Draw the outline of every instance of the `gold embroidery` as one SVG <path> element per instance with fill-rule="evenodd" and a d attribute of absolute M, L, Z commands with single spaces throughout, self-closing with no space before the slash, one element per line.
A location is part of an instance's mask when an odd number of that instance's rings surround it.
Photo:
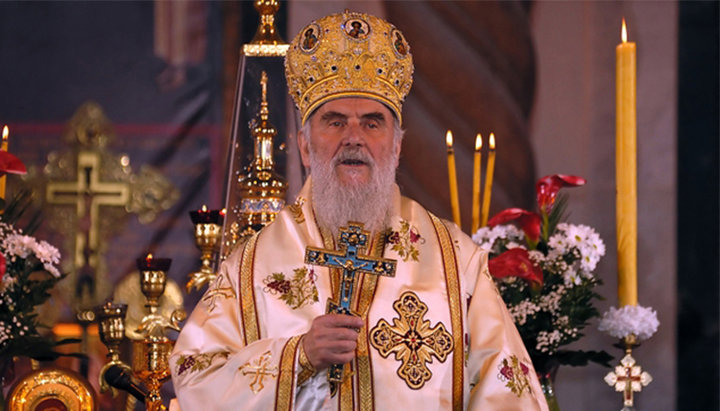
<path fill-rule="evenodd" d="M 453 409 L 460 410 L 463 406 L 463 376 L 464 372 L 463 367 L 464 358 L 463 353 L 462 340 L 464 333 L 462 325 L 462 313 L 460 303 L 461 299 L 456 256 L 454 250 L 453 244 L 447 229 L 440 219 L 431 213 L 428 213 L 433 223 L 438 239 L 441 251 L 446 279 L 446 284 L 450 308 L 452 332 L 454 340 L 453 365 Z"/>
<path fill-rule="evenodd" d="M 297 347 L 302 336 L 295 336 L 290 338 L 283 349 L 281 356 L 279 374 L 277 379 L 276 398 L 276 403 L 275 410 L 280 411 L 288 411 L 293 409 L 293 402 L 295 395 L 296 386 L 293 382 L 295 375 L 295 359 Z"/>
<path fill-rule="evenodd" d="M 299 344 L 299 355 L 298 362 L 301 367 L 301 371 L 298 376 L 297 386 L 299 386 L 305 383 L 309 379 L 313 377 L 317 372 L 314 366 L 310 362 L 308 358 L 304 349 L 302 338 L 301 337 Z"/>
<path fill-rule="evenodd" d="M 306 304 L 319 301 L 317 289 L 315 285 L 316 275 L 312 269 L 310 271 L 305 267 L 301 267 L 293 270 L 294 274 L 292 279 L 288 280 L 283 273 L 273 273 L 264 279 L 263 282 L 266 286 L 263 291 L 275 295 L 279 295 L 280 299 L 293 309 L 297 309 Z"/>
<path fill-rule="evenodd" d="M 526 391 L 530 392 L 531 390 L 528 378 L 529 368 L 518 359 L 516 355 L 511 355 L 509 362 L 507 358 L 503 359 L 498 376 L 499 380 L 506 382 L 505 386 L 511 390 L 515 394 L 519 397 Z"/>
<path fill-rule="evenodd" d="M 302 196 L 298 196 L 294 204 L 287 206 L 297 224 L 302 224 L 305 220 L 304 214 L 302 208 L 306 200 Z"/>
<path fill-rule="evenodd" d="M 236 294 L 234 289 L 231 286 L 223 287 L 225 280 L 225 274 L 217 276 L 215 281 L 202 298 L 202 301 L 208 303 L 208 312 L 211 313 L 215 309 L 217 304 L 217 300 L 220 298 L 226 299 L 231 298 L 236 298 Z"/>
<path fill-rule="evenodd" d="M 364 325 L 361 329 L 358 341 L 356 361 L 357 369 L 357 375 L 359 407 L 360 411 L 367 411 L 374 410 L 374 397 L 371 367 L 371 358 L 369 354 L 368 333 L 367 325 Z M 377 286 L 379 276 L 362 274 L 362 282 L 359 288 L 361 290 L 357 308 L 363 319 L 366 319 L 370 305 L 373 300 Z M 385 245 L 386 232 L 380 232 L 373 237 L 373 241 L 369 247 L 370 255 L 377 258 L 383 256 Z"/>
<path fill-rule="evenodd" d="M 271 351 L 267 351 L 257 358 L 252 365 L 248 362 L 238 368 L 242 375 L 252 375 L 253 378 L 249 385 L 254 394 L 256 394 L 261 391 L 264 387 L 263 381 L 265 377 L 270 377 L 275 378 L 277 375 L 277 367 L 270 368 L 271 355 Z"/>
<path fill-rule="evenodd" d="M 249 239 L 244 249 L 240 266 L 240 299 L 243 328 L 243 333 L 246 345 L 258 340 L 260 336 L 254 297 L 253 276 L 254 258 L 257 241 L 259 233 Z"/>
<path fill-rule="evenodd" d="M 208 368 L 216 357 L 221 357 L 227 359 L 229 355 L 229 352 L 216 352 L 214 353 L 203 353 L 195 355 L 181 355 L 176 362 L 177 372 L 178 375 L 182 375 L 189 370 L 192 372 L 202 371 Z"/>
<path fill-rule="evenodd" d="M 415 244 L 425 244 L 425 239 L 420 234 L 416 227 L 411 226 L 409 222 L 405 220 L 400 220 L 400 231 L 390 231 L 390 232 L 387 238 L 388 243 L 392 245 L 391 249 L 397 252 L 400 257 L 406 262 L 409 260 L 418 261 L 419 251 Z"/>
<path fill-rule="evenodd" d="M 416 294 L 406 290 L 392 306 L 401 318 L 393 320 L 393 326 L 391 326 L 382 318 L 370 332 L 370 342 L 379 352 L 382 357 L 386 358 L 393 352 L 396 359 L 403 362 L 397 373 L 412 389 L 420 389 L 433 376 L 425 363 L 432 362 L 433 355 L 442 363 L 453 349 L 452 335 L 447 332 L 443 324 L 439 323 L 431 328 L 429 320 L 422 319 L 428 310 L 427 305 L 421 301 Z"/>

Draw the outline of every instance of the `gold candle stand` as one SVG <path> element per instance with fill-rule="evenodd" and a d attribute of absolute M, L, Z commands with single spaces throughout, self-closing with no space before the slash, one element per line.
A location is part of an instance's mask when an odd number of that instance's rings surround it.
<path fill-rule="evenodd" d="M 196 244 L 201 252 L 201 269 L 190 274 L 188 282 L 186 284 L 186 292 L 189 294 L 193 287 L 199 290 L 206 285 L 212 282 L 217 276 L 213 266 L 214 261 L 219 248 L 222 236 L 222 227 L 225 210 L 207 210 L 204 205 L 201 210 L 189 212 L 192 221 L 195 227 L 195 238 Z"/>
<path fill-rule="evenodd" d="M 609 372 L 604 379 L 607 384 L 615 388 L 616 392 L 622 392 L 623 396 L 623 407 L 620 411 L 635 411 L 634 404 L 634 392 L 639 392 L 652 381 L 651 375 L 647 371 L 642 371 L 641 367 L 632 356 L 632 349 L 639 346 L 637 338 L 634 334 L 633 333 L 621 340 L 618 346 L 620 348 L 624 348 L 625 355 L 621 360 L 619 365 L 615 367 L 614 371 Z"/>
<path fill-rule="evenodd" d="M 154 259 L 149 255 L 136 261 L 140 274 L 140 288 L 146 299 L 146 307 L 148 314 L 143 318 L 137 330 L 144 338 L 133 342 L 132 368 L 120 360 L 119 345 L 123 339 L 125 330 L 124 319 L 127 306 L 109 302 L 95 309 L 99 324 L 101 340 L 108 348 L 110 361 L 102 369 L 100 375 L 100 383 L 103 390 L 107 390 L 108 385 L 104 377 L 108 368 L 117 365 L 132 371 L 133 375 L 145 384 L 148 390 L 145 400 L 146 409 L 150 411 L 166 410 L 160 394 L 160 387 L 170 376 L 168 358 L 175 342 L 165 336 L 166 329 L 180 330 L 179 323 L 185 319 L 185 312 L 181 309 L 175 310 L 168 319 L 158 312 L 160 298 L 164 293 L 167 280 L 166 272 L 170 266 L 170 259 Z"/>
<path fill-rule="evenodd" d="M 105 378 L 105 374 L 111 366 L 117 365 L 131 372 L 130 367 L 121 361 L 119 347 L 125 335 L 125 327 L 124 322 L 127 310 L 127 304 L 115 304 L 108 300 L 105 304 L 95 308 L 95 318 L 97 319 L 100 338 L 108 350 L 107 356 L 110 361 L 103 366 L 99 374 L 99 384 L 102 393 L 112 389 L 112 395 L 115 396 L 116 392 L 114 388 L 109 386 Z"/>

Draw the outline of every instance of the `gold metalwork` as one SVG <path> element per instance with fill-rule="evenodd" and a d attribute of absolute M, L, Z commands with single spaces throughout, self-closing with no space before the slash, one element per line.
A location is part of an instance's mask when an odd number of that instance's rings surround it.
<path fill-rule="evenodd" d="M 371 257 L 363 254 L 368 245 L 369 232 L 363 230 L 363 223 L 348 222 L 348 226 L 340 228 L 339 246 L 341 251 L 330 250 L 307 246 L 305 254 L 305 263 L 315 265 L 343 269 L 342 280 L 339 286 L 338 298 L 334 300 L 328 300 L 327 312 L 348 315 L 358 315 L 355 311 L 357 307 L 357 298 L 354 292 L 360 273 L 394 277 L 396 269 L 397 261 L 391 259 Z M 343 366 L 339 364 L 332 364 L 328 369 L 328 380 L 332 383 L 338 383 L 343 381 Z M 331 386 L 331 394 L 333 390 Z"/>
<path fill-rule="evenodd" d="M 128 305 L 127 314 L 125 320 L 125 335 L 132 340 L 140 340 L 144 338 L 143 334 L 137 331 L 141 323 L 147 312 L 145 308 L 146 300 L 141 290 L 140 281 L 140 272 L 134 271 L 124 277 L 116 286 L 113 295 L 113 300 L 117 303 L 122 303 Z M 173 312 L 183 307 L 183 294 L 181 288 L 174 280 L 167 278 L 164 292 L 158 300 L 158 305 L 157 314 L 167 318 L 171 317 Z"/>
<path fill-rule="evenodd" d="M 146 410 L 150 411 L 165 410 L 160 393 L 160 385 L 169 378 L 171 374 L 168 361 L 174 342 L 164 337 L 159 337 L 155 339 L 148 339 L 141 341 L 135 341 L 133 344 L 133 358 L 132 365 L 135 375 L 146 385 L 148 392 L 145 400 Z"/>
<path fill-rule="evenodd" d="M 263 227 L 273 221 L 285 204 L 285 196 L 288 186 L 286 180 L 275 171 L 273 155 L 273 140 L 278 132 L 269 120 L 269 108 L 267 98 L 267 91 L 268 79 L 267 74 L 263 71 L 261 77 L 260 85 L 262 90 L 260 109 L 258 114 L 251 124 L 251 134 L 254 140 L 254 159 L 247 173 L 239 176 L 237 181 L 240 198 L 240 204 L 230 208 L 231 217 L 226 225 L 225 242 L 225 249 L 230 250 L 234 244 L 244 238 L 256 233 Z M 237 222 L 237 226 L 233 227 L 233 221 Z"/>
<path fill-rule="evenodd" d="M 463 383 L 464 373 L 464 365 L 463 340 L 464 332 L 462 322 L 462 302 L 458 269 L 454 246 L 447 228 L 440 219 L 431 213 L 428 213 L 435 228 L 441 251 L 446 282 L 446 287 L 450 308 L 452 332 L 454 341 L 453 364 L 453 409 L 462 409 L 464 401 L 463 399 L 464 389 Z"/>
<path fill-rule="evenodd" d="M 642 370 L 641 366 L 636 364 L 635 360 L 632 356 L 632 348 L 637 345 L 637 339 L 635 335 L 631 334 L 621 342 L 625 347 L 625 355 L 621 360 L 619 365 L 605 376 L 604 381 L 610 386 L 614 387 L 616 391 L 623 393 L 623 411 L 627 411 L 634 410 L 634 398 L 633 393 L 641 391 L 643 387 L 651 383 L 653 379 L 651 375 L 647 372 Z"/>
<path fill-rule="evenodd" d="M 214 281 L 217 276 L 212 266 L 216 252 L 221 240 L 222 234 L 222 228 L 220 224 L 212 223 L 199 223 L 195 225 L 195 238 L 196 244 L 201 252 L 201 258 L 202 264 L 200 270 L 195 272 L 191 273 L 185 287 L 188 294 L 194 288 L 199 290 L 206 285 Z"/>
<path fill-rule="evenodd" d="M 64 295 L 74 296 L 73 305 L 84 321 L 94 306 L 101 303 L 104 298 L 112 292 L 112 285 L 108 278 L 104 255 L 107 249 L 107 240 L 111 235 L 124 227 L 127 213 L 135 213 L 143 224 L 153 220 L 158 211 L 171 207 L 179 196 L 178 192 L 161 174 L 149 167 L 142 167 L 139 174 L 134 174 L 128 156 L 115 154 L 108 151 L 107 146 L 115 137 L 112 125 L 96 102 L 87 102 L 80 107 L 70 120 L 64 138 L 71 148 L 67 150 L 51 153 L 41 175 L 31 173 L 28 184 L 45 197 L 44 202 L 47 206 L 47 219 L 55 231 L 65 234 L 63 249 L 72 258 L 64 260 L 63 270 L 70 273 L 69 278 L 59 284 L 59 291 Z"/>
<path fill-rule="evenodd" d="M 99 333 L 101 341 L 105 344 L 108 350 L 107 358 L 110 360 L 102 368 L 98 376 L 101 392 L 105 392 L 112 389 L 113 398 L 116 394 L 115 389 L 107 384 L 105 378 L 105 374 L 110 367 L 114 365 L 120 366 L 130 372 L 132 371 L 129 366 L 121 361 L 119 347 L 125 335 L 125 326 L 124 321 L 127 310 L 127 304 L 113 304 L 112 301 L 108 301 L 101 306 L 96 308 L 95 312 L 98 324 Z"/>
<path fill-rule="evenodd" d="M 8 410 L 17 411 L 32 411 L 40 409 L 46 410 L 55 409 L 64 409 L 76 411 L 97 411 L 97 402 L 93 389 L 82 377 L 71 371 L 54 368 L 48 368 L 33 371 L 14 384 L 7 398 Z"/>
<path fill-rule="evenodd" d="M 289 45 L 282 40 L 275 26 L 275 20 L 274 16 L 280 8 L 278 0 L 255 0 L 255 7 L 260 15 L 260 22 L 256 33 L 251 43 L 244 45 L 243 52 L 244 56 L 261 57 L 268 57 L 285 56 Z"/>
<path fill-rule="evenodd" d="M 162 315 L 159 311 L 159 299 L 164 294 L 167 281 L 167 276 L 165 271 L 161 270 L 140 270 L 140 287 L 143 294 L 145 295 L 147 302 L 145 306 L 148 310 L 148 314 L 144 317 L 136 331 L 149 339 L 164 338 L 165 329 L 171 329 L 179 332 L 181 327 L 178 324 L 186 318 L 186 314 L 184 310 L 180 308 L 173 311 L 169 317 Z"/>
<path fill-rule="evenodd" d="M 264 388 L 264 384 L 263 382 L 265 377 L 270 377 L 275 378 L 277 375 L 278 367 L 270 367 L 271 363 L 271 351 L 267 351 L 258 358 L 252 363 L 248 362 L 239 367 L 238 370 L 243 376 L 252 375 L 253 378 L 249 385 L 252 391 L 256 394 Z"/>
<path fill-rule="evenodd" d="M 403 362 L 397 373 L 407 384 L 412 389 L 420 389 L 433 376 L 425 363 L 432 362 L 432 357 L 436 357 L 440 362 L 444 362 L 446 358 L 453 350 L 453 339 L 451 334 L 447 332 L 443 324 L 439 323 L 431 328 L 429 320 L 422 319 L 428 310 L 427 305 L 421 301 L 415 293 L 408 291 L 403 293 L 393 306 L 401 318 L 393 320 L 393 326 L 382 318 L 370 332 L 370 342 L 378 351 L 383 358 L 387 358 L 391 353 L 395 353 L 395 358 Z"/>
<path fill-rule="evenodd" d="M 413 64 L 408 45 L 401 32 L 388 22 L 371 15 L 346 11 L 341 14 L 330 15 L 317 20 L 302 29 L 291 43 L 284 63 L 289 92 L 300 111 L 303 125 L 314 110 L 325 102 L 333 99 L 345 97 L 359 97 L 373 99 L 388 105 L 400 121 L 402 104 L 412 85 Z"/>

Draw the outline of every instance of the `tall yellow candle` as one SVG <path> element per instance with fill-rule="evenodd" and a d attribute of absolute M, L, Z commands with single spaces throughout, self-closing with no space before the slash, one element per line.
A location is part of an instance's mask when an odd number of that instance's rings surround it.
<path fill-rule="evenodd" d="M 4 125 L 2 133 L 2 141 L 0 144 L 0 150 L 8 152 L 9 129 L 7 125 Z M 3 175 L 0 179 L 0 198 L 5 199 L 6 183 L 6 175 Z"/>
<path fill-rule="evenodd" d="M 482 216 L 482 227 L 486 226 L 489 216 L 489 212 L 494 172 L 495 158 L 496 153 L 495 150 L 495 138 L 494 133 L 491 133 L 489 137 L 489 146 L 488 161 L 486 167 L 486 175 L 483 195 Z"/>
<path fill-rule="evenodd" d="M 632 42 L 627 42 L 627 29 L 623 18 L 622 31 L 622 42 L 616 47 L 616 218 L 618 257 L 618 292 L 619 306 L 632 305 L 637 305 L 637 195 L 636 172 L 636 45 Z"/>
<path fill-rule="evenodd" d="M 479 132 L 476 136 L 474 156 L 473 181 L 472 192 L 472 220 L 471 233 L 475 233 L 479 227 L 480 219 L 480 191 L 481 169 L 481 160 L 482 138 Z"/>
<path fill-rule="evenodd" d="M 449 184 L 451 205 L 454 223 L 460 227 L 461 227 L 461 223 L 459 203 L 457 181 L 455 161 L 452 132 L 449 129 L 446 134 L 446 139 L 448 163 Z"/>

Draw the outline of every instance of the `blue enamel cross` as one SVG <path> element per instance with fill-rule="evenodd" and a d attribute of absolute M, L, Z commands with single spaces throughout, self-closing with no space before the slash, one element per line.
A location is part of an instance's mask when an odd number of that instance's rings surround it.
<path fill-rule="evenodd" d="M 348 226 L 340 229 L 339 247 L 342 251 L 328 250 L 307 246 L 305 256 L 305 263 L 333 268 L 342 268 L 343 272 L 338 294 L 338 301 L 328 300 L 327 312 L 359 316 L 352 311 L 354 281 L 356 273 L 362 273 L 392 277 L 395 275 L 397 260 L 376 258 L 361 254 L 367 247 L 369 232 L 363 230 L 363 223 L 348 222 Z M 328 381 L 333 382 L 342 382 L 343 364 L 334 364 L 328 370 Z"/>

